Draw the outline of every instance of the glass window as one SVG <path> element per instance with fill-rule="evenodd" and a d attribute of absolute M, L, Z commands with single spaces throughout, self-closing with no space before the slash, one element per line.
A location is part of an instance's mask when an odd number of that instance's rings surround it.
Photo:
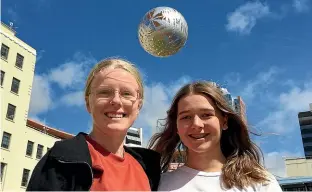
<path fill-rule="evenodd" d="M 2 140 L 1 147 L 7 149 L 9 149 L 10 142 L 11 136 L 11 134 L 6 132 L 3 132 Z"/>

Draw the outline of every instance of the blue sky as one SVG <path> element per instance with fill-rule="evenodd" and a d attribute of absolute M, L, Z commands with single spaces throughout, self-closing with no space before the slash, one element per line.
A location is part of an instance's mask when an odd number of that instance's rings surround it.
<path fill-rule="evenodd" d="M 98 61 L 106 57 L 121 56 L 135 63 L 144 75 L 146 98 L 145 105 L 135 126 L 143 127 L 146 141 L 155 132 L 157 119 L 164 117 L 174 92 L 187 81 L 200 79 L 213 80 L 227 88 L 235 96 L 242 95 L 247 107 L 247 117 L 250 125 L 264 133 L 262 137 L 256 137 L 255 141 L 260 145 L 265 155 L 266 165 L 271 171 L 280 176 L 285 175 L 281 156 L 303 156 L 303 149 L 297 117 L 298 112 L 308 110 L 312 99 L 312 0 L 271 0 L 265 1 L 221 0 L 201 1 L 201 3 L 191 3 L 185 0 L 175 1 L 145 1 L 141 0 L 133 1 L 95 1 L 27 0 L 2 1 L 2 22 L 13 22 L 19 37 L 37 50 L 37 61 L 29 117 L 45 123 L 53 127 L 75 134 L 81 131 L 88 132 L 91 126 L 91 120 L 85 109 L 82 95 L 84 84 L 88 71 Z M 140 20 L 149 9 L 159 6 L 168 6 L 176 9 L 183 14 L 189 26 L 189 36 L 185 47 L 175 55 L 168 58 L 157 58 L 150 55 L 141 48 L 137 36 L 137 31 Z"/>

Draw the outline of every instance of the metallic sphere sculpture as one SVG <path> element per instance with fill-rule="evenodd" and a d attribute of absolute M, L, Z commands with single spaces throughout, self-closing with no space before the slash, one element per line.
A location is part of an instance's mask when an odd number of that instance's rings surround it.
<path fill-rule="evenodd" d="M 158 7 L 148 11 L 145 15 L 140 23 L 138 33 L 138 37 L 141 45 L 145 51 L 152 55 L 156 57 L 167 57 L 176 54 L 185 44 L 188 37 L 188 27 L 187 23 L 182 15 L 176 10 L 172 8 L 168 7 Z"/>

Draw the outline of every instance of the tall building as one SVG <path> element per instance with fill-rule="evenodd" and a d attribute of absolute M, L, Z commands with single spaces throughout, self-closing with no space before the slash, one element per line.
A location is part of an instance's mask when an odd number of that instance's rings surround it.
<path fill-rule="evenodd" d="M 235 98 L 233 103 L 234 109 L 243 119 L 246 122 L 247 121 L 246 116 L 246 108 L 245 104 L 243 100 L 239 95 L 237 98 Z"/>
<path fill-rule="evenodd" d="M 27 144 L 28 140 L 25 136 L 27 131 L 26 127 L 33 79 L 36 59 L 36 50 L 14 35 L 17 33 L 9 26 L 1 22 L 0 40 L 1 48 L 1 58 L 0 62 L 1 66 L 1 139 L 2 137 L 1 147 L 1 170 L 7 170 L 6 175 L 8 179 L 5 183 L 1 182 L 5 189 L 10 190 L 20 190 L 20 188 L 14 188 L 17 186 L 21 186 L 22 173 L 29 169 L 20 162 L 29 161 L 25 155 L 25 147 L 21 147 L 21 144 Z M 16 156 L 16 154 L 24 154 L 22 155 Z"/>
<path fill-rule="evenodd" d="M 306 158 L 312 158 L 312 103 L 308 106 L 310 106 L 310 111 L 300 112 L 299 112 L 298 116 L 300 127 L 304 151 Z"/>
<path fill-rule="evenodd" d="M 241 96 L 237 96 L 236 98 L 233 98 L 231 94 L 230 94 L 226 88 L 224 88 L 220 87 L 221 90 L 225 98 L 228 102 L 229 106 L 238 114 L 242 117 L 245 122 L 247 121 L 246 116 L 246 107 L 244 102 Z"/>
<path fill-rule="evenodd" d="M 133 147 L 142 147 L 143 143 L 143 137 L 142 128 L 138 128 L 130 127 L 125 138 L 125 141 L 124 142 L 126 146 Z"/>

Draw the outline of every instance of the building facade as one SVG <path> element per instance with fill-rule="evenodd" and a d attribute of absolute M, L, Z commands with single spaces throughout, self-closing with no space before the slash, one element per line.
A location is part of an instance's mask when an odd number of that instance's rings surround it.
<path fill-rule="evenodd" d="M 311 158 L 312 156 L 312 102 L 310 105 L 310 111 L 300 112 L 299 111 L 298 117 L 302 139 L 302 141 L 304 149 L 305 157 L 307 158 Z"/>
<path fill-rule="evenodd" d="M 142 128 L 140 128 L 130 127 L 127 132 L 127 134 L 124 141 L 125 145 L 131 147 L 142 147 L 143 145 L 143 137 Z"/>
<path fill-rule="evenodd" d="M 237 96 L 236 98 L 233 98 L 231 94 L 230 94 L 226 88 L 220 88 L 223 94 L 229 105 L 236 113 L 240 115 L 245 122 L 247 121 L 246 114 L 246 107 L 244 102 L 241 96 Z"/>
<path fill-rule="evenodd" d="M 29 180 L 33 170 L 35 166 L 47 151 L 53 146 L 56 141 L 63 139 L 67 139 L 73 137 L 73 135 L 66 133 L 61 131 L 44 125 L 35 121 L 28 119 L 26 125 L 23 127 L 19 127 L 18 129 L 24 137 L 19 137 L 20 135 L 15 132 L 11 132 L 11 136 L 8 138 L 6 138 L 3 133 L 1 145 L 1 191 L 22 191 L 26 189 Z M 2 148 L 4 144 L 7 148 Z"/>
<path fill-rule="evenodd" d="M 308 159 L 303 157 L 304 158 L 287 158 L 285 159 L 286 173 L 288 177 L 312 177 L 312 159 Z"/>
<path fill-rule="evenodd" d="M 283 191 L 312 191 L 312 177 L 288 177 L 284 178 L 280 178 L 279 177 L 278 182 L 281 187 Z"/>
<path fill-rule="evenodd" d="M 5 183 L 1 182 L 1 186 L 4 186 L 4 189 L 19 190 L 19 188 L 15 188 L 15 186 L 21 186 L 21 178 L 23 171 L 28 167 L 24 167 L 20 164 L 25 160 L 25 148 L 21 147 L 21 143 L 27 143 L 27 139 L 25 135 L 27 131 L 26 126 L 33 79 L 36 59 L 36 50 L 15 36 L 16 32 L 10 27 L 3 23 L 1 23 L 0 39 L 1 49 L 1 61 L 0 59 L 1 68 L 1 133 L 0 137 L 2 138 L 1 147 L 1 171 L 6 169 L 6 178 L 11 178 L 11 181 Z M 15 157 L 16 154 L 24 154 L 21 156 Z"/>

